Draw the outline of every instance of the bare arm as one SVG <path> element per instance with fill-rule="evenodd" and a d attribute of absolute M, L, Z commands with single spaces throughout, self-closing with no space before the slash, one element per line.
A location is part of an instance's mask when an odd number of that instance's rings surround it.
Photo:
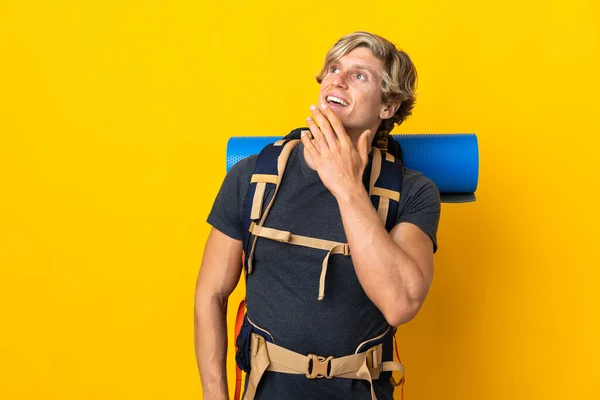
<path fill-rule="evenodd" d="M 202 384 L 203 398 L 207 399 L 222 400 L 229 400 L 226 373 L 227 331 L 226 317 L 228 298 L 237 285 L 242 269 L 241 257 L 242 247 L 241 241 L 233 239 L 213 228 L 210 233 L 207 241 L 197 281 L 195 295 L 195 351 Z"/>
<path fill-rule="evenodd" d="M 354 141 L 346 132 L 340 120 L 327 105 L 322 104 L 320 108 L 311 108 L 313 115 L 307 122 L 314 140 L 303 134 L 302 138 L 307 156 L 307 161 L 318 173 L 323 183 L 337 199 L 354 266 L 359 280 L 366 294 L 381 311 L 390 325 L 395 326 L 411 320 L 418 312 L 427 294 L 433 275 L 433 244 L 430 238 L 416 225 L 409 223 L 401 223 L 388 234 L 371 204 L 369 197 L 362 183 L 362 179 L 374 133 L 367 129 Z"/>
<path fill-rule="evenodd" d="M 385 230 L 362 185 L 347 197 L 338 199 L 343 223 L 352 255 L 353 264 L 362 287 L 370 299 L 382 312 L 390 325 L 396 326 L 409 321 L 414 318 L 423 304 L 433 278 L 433 244 L 429 236 L 414 224 L 403 222 L 396 226 L 390 234 Z"/>

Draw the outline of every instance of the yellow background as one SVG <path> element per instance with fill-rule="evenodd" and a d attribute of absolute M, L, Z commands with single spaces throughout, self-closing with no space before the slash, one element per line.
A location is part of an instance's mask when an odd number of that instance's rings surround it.
<path fill-rule="evenodd" d="M 281 135 L 302 124 L 319 90 L 314 77 L 328 48 L 343 34 L 366 29 L 390 38 L 410 54 L 420 74 L 419 97 L 413 116 L 396 133 L 477 132 L 482 163 L 476 204 L 443 205 L 434 285 L 417 319 L 400 328 L 398 337 L 408 376 L 406 399 L 594 399 L 600 396 L 598 328 L 599 301 L 598 214 L 598 94 L 600 90 L 600 8 L 596 0 L 548 1 L 391 1 L 297 2 L 292 5 L 276 1 L 25 1 L 0 1 L 0 399 L 197 399 L 202 397 L 193 351 L 193 289 L 208 230 L 205 220 L 224 175 L 226 140 L 232 135 Z M 242 294 L 238 288 L 230 304 L 230 318 Z"/>

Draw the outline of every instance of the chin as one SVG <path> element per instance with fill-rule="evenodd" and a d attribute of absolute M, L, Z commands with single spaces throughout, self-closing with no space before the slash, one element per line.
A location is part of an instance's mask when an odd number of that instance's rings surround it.
<path fill-rule="evenodd" d="M 346 111 L 342 109 L 337 109 L 331 108 L 331 109 L 338 118 L 343 121 L 346 117 L 346 113 L 342 111 Z"/>

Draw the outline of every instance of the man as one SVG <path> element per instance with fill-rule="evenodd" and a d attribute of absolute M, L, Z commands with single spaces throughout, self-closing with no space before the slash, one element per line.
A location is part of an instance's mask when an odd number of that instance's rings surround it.
<path fill-rule="evenodd" d="M 277 345 L 298 354 L 340 357 L 354 354 L 358 345 L 414 318 L 427 295 L 433 277 L 433 253 L 437 250 L 436 235 L 440 212 L 439 192 L 431 181 L 416 171 L 404 169 L 399 210 L 391 232 L 386 231 L 365 189 L 371 144 L 387 137 L 392 128 L 410 115 L 415 99 L 416 71 L 409 57 L 384 38 L 365 32 L 356 32 L 340 39 L 327 55 L 318 81 L 320 85 L 318 104 L 311 106 L 307 121 L 310 133 L 303 132 L 301 143 L 291 153 L 283 180 L 267 220 L 269 226 L 296 234 L 348 244 L 352 255 L 334 254 L 329 257 L 325 298 L 317 299 L 324 251 L 259 238 L 255 249 L 252 275 L 248 274 L 246 301 L 248 318 L 272 337 Z M 227 175 L 207 221 L 213 226 L 207 242 L 196 288 L 196 352 L 205 400 L 228 399 L 225 368 L 227 299 L 236 286 L 242 270 L 243 231 L 242 210 L 257 157 L 252 155 L 236 164 Z M 393 386 L 388 379 L 374 379 L 372 385 L 364 379 L 308 379 L 305 375 L 266 371 L 255 389 L 255 399 L 370 399 L 393 399 Z"/>

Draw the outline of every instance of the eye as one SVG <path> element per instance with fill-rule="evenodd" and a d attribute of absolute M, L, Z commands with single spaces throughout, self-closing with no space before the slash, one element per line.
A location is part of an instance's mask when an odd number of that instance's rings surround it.
<path fill-rule="evenodd" d="M 359 73 L 356 75 L 357 79 L 362 80 L 366 80 L 366 76 L 360 73 Z"/>
<path fill-rule="evenodd" d="M 336 66 L 334 65 L 330 67 L 330 71 L 331 73 L 335 73 L 339 72 L 339 68 Z"/>

